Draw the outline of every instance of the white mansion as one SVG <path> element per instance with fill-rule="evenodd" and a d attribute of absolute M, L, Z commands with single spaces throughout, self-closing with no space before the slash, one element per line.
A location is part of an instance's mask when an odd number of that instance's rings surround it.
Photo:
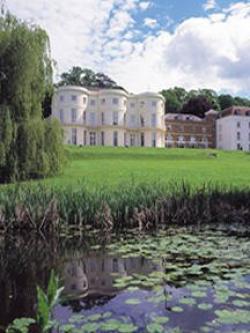
<path fill-rule="evenodd" d="M 149 92 L 137 95 L 130 94 L 121 89 L 90 90 L 76 86 L 66 86 L 58 88 L 53 97 L 52 106 L 52 116 L 59 119 L 63 127 L 65 134 L 65 143 L 71 144 L 82 145 L 127 146 L 165 147 L 165 132 L 164 111 L 165 101 L 163 96 L 159 94 Z"/>

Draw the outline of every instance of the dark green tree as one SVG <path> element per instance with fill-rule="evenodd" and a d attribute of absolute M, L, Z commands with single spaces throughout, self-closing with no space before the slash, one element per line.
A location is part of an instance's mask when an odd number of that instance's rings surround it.
<path fill-rule="evenodd" d="M 116 89 L 120 88 L 123 89 L 123 88 L 117 85 L 117 83 L 104 73 L 96 73 L 90 69 L 84 68 L 82 68 L 78 66 L 74 66 L 67 72 L 62 73 L 61 76 L 61 80 L 59 81 L 58 86 L 62 86 L 71 85 L 81 86 L 87 88 L 111 88 Z"/>
<path fill-rule="evenodd" d="M 193 114 L 199 117 L 203 118 L 205 114 L 208 110 L 212 109 L 212 105 L 207 98 L 207 97 L 200 95 L 192 97 L 183 105 L 181 112 L 187 114 Z"/>
<path fill-rule="evenodd" d="M 231 95 L 227 94 L 221 94 L 220 96 L 219 94 L 218 101 L 220 105 L 220 109 L 223 110 L 230 107 L 234 105 L 234 99 Z"/>
<path fill-rule="evenodd" d="M 1 75 L 0 86 L 0 124 L 5 124 L 1 140 L 1 150 L 2 154 L 0 169 L 0 181 L 3 182 L 42 177 L 51 174 L 49 155 L 46 150 L 45 144 L 46 126 L 42 116 L 42 105 L 45 98 L 46 91 L 50 90 L 52 86 L 52 70 L 48 37 L 45 31 L 40 28 L 21 21 L 8 13 L 0 17 L 0 71 Z M 63 158 L 60 155 L 59 161 Z M 3 110 L 9 110 L 5 113 Z"/>

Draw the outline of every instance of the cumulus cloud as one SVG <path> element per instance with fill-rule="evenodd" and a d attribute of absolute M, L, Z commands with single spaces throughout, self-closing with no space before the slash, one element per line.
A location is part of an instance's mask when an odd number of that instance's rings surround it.
<path fill-rule="evenodd" d="M 217 7 L 217 5 L 216 0 L 207 0 L 203 5 L 204 10 L 207 11 L 211 10 Z"/>
<path fill-rule="evenodd" d="M 156 28 L 158 24 L 156 19 L 155 19 L 148 17 L 144 19 L 144 25 L 150 28 Z"/>
<path fill-rule="evenodd" d="M 119 83 L 131 91 L 137 92 L 149 89 L 158 90 L 177 85 L 190 89 L 203 87 L 233 93 L 244 91 L 250 91 L 250 34 L 250 4 L 242 1 L 209 15 L 205 17 L 191 17 L 178 24 L 173 32 L 168 31 L 167 27 L 158 26 L 147 33 L 136 18 L 139 12 L 143 9 L 139 0 L 48 0 L 38 0 L 28 3 L 24 0 L 7 0 L 7 5 L 12 12 L 25 19 L 30 19 L 41 25 L 48 31 L 51 41 L 53 58 L 57 60 L 60 73 L 74 65 L 79 65 L 107 73 Z"/>
<path fill-rule="evenodd" d="M 153 4 L 149 1 L 141 1 L 139 4 L 140 9 L 142 10 L 146 10 Z"/>

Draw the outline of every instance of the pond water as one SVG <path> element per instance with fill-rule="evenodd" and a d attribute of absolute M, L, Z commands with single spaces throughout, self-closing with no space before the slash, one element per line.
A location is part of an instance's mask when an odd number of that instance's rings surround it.
<path fill-rule="evenodd" d="M 31 317 L 35 315 L 36 295 L 36 285 L 47 286 L 51 268 L 56 270 L 64 287 L 61 303 L 55 307 L 53 316 L 60 324 L 60 332 L 146 332 L 150 333 L 169 332 L 236 332 L 241 333 L 250 331 L 250 237 L 230 235 L 222 230 L 193 230 L 180 228 L 176 230 L 161 231 L 154 235 L 134 236 L 129 235 L 104 241 L 95 236 L 89 239 L 82 237 L 56 239 L 48 241 L 29 236 L 4 239 L 0 242 L 0 326 L 2 330 L 16 317 Z"/>

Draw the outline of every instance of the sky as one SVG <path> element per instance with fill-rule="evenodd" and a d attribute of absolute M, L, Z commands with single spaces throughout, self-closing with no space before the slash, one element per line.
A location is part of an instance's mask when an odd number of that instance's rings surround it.
<path fill-rule="evenodd" d="M 216 90 L 217 92 L 250 97 L 250 0 L 241 1 L 233 0 L 28 0 L 2 0 L 9 11 L 20 18 L 39 25 L 45 28 L 50 37 L 52 56 L 57 63 L 55 79 L 59 78 L 60 73 L 68 70 L 73 66 L 79 66 L 103 72 L 113 78 L 118 84 L 135 93 L 151 90 L 158 91 L 176 86 L 180 86 L 189 89 L 207 88 Z"/>

